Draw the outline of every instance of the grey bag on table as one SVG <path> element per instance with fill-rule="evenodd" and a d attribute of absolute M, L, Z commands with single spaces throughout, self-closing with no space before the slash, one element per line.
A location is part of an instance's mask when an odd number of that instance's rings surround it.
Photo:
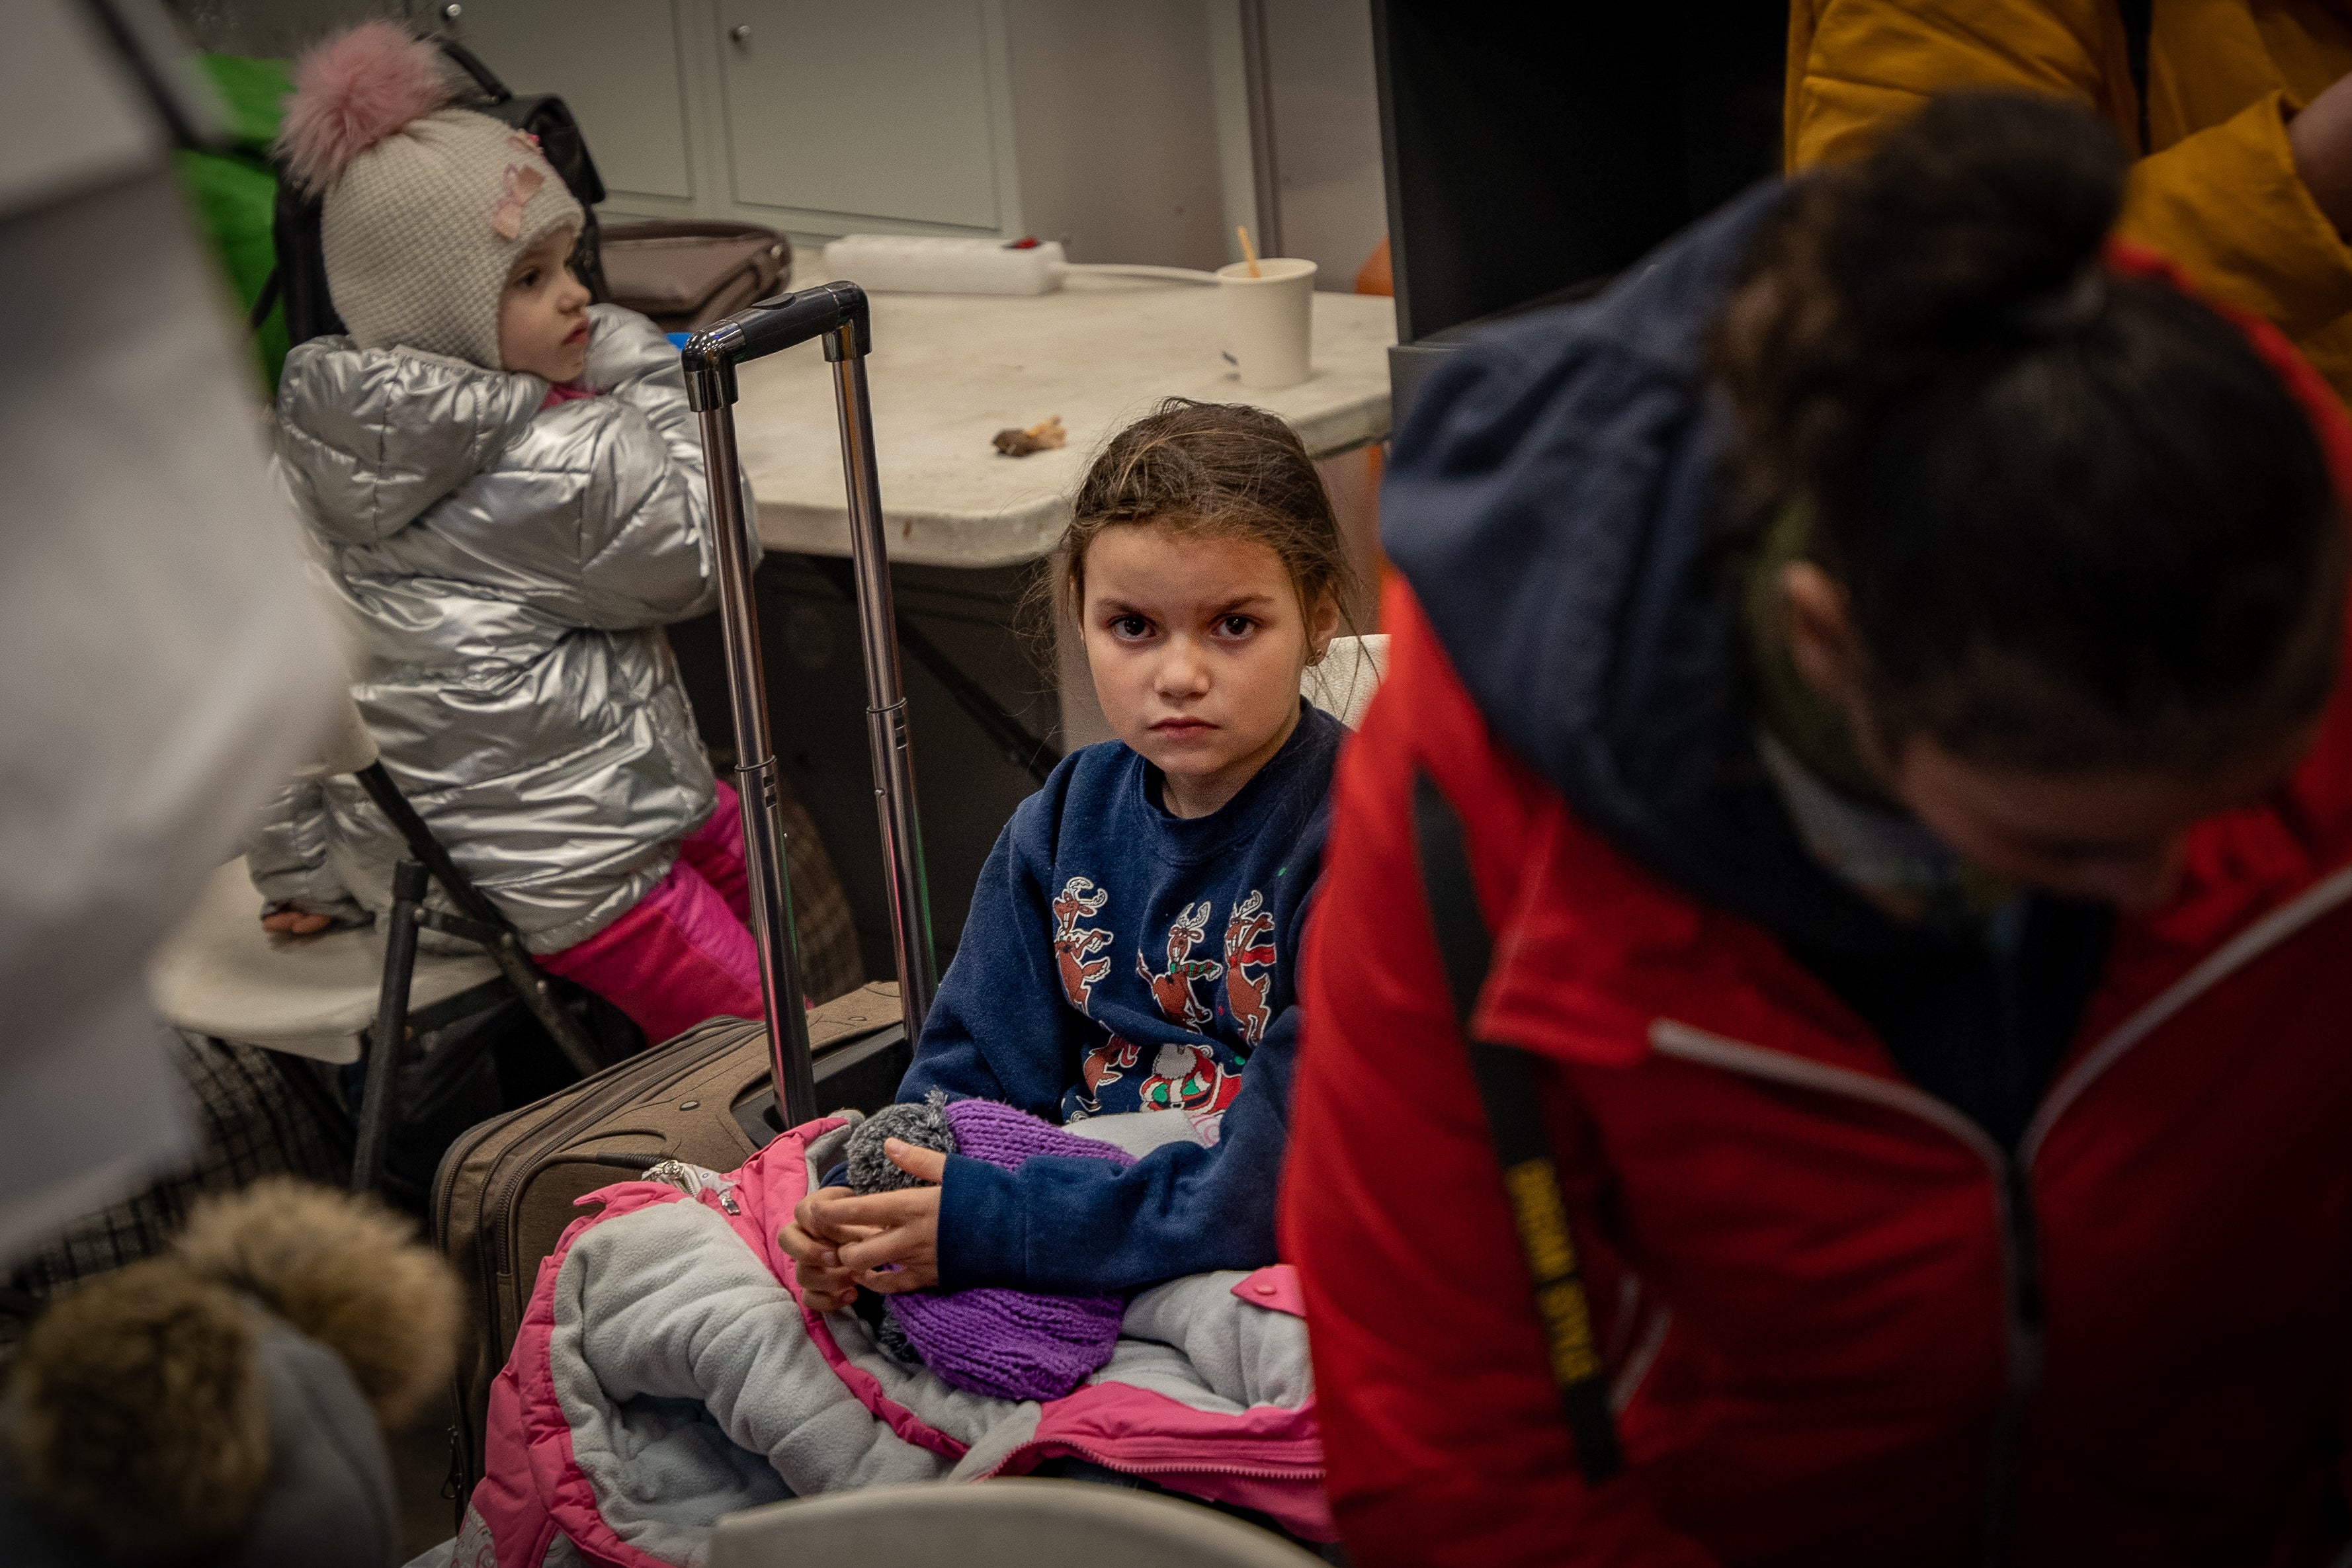
<path fill-rule="evenodd" d="M 666 331 L 688 332 L 719 320 L 751 303 L 782 290 L 793 263 L 790 241 L 782 235 L 761 226 L 723 222 L 658 221 L 606 225 L 602 239 L 604 268 L 613 301 L 651 318 Z"/>

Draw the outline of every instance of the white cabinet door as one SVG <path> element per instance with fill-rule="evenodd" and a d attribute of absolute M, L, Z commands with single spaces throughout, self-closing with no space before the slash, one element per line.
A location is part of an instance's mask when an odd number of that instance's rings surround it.
<path fill-rule="evenodd" d="M 456 35 L 518 94 L 553 93 L 564 99 L 579 121 L 613 205 L 625 209 L 635 202 L 666 209 L 670 203 L 693 203 L 698 195 L 688 125 L 684 29 L 703 8 L 687 0 L 465 0 Z"/>
<path fill-rule="evenodd" d="M 770 210 L 782 227 L 843 233 L 868 218 L 894 227 L 917 225 L 995 232 L 1018 220 L 1017 198 L 1010 193 L 1010 119 L 1000 4 L 970 0 L 718 0 L 733 200 L 740 206 Z"/>

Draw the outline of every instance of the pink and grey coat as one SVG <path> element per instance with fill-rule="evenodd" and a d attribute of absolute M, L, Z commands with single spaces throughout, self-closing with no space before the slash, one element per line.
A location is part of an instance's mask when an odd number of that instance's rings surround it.
<path fill-rule="evenodd" d="M 897 1481 L 961 1482 L 1024 1473 L 1052 1457 L 1073 1456 L 1203 1499 L 1255 1508 L 1307 1539 L 1330 1540 L 1304 1322 L 1288 1266 L 1185 1276 L 1133 1296 L 1108 1365 L 1060 1399 L 1012 1401 L 961 1391 L 887 1355 L 854 1312 L 818 1315 L 803 1308 L 776 1236 L 811 1178 L 836 1158 L 852 1122 L 836 1116 L 786 1133 L 738 1171 L 725 1176 L 674 1163 L 592 1195 L 541 1269 L 511 1355 L 492 1391 L 486 1478 L 476 1490 L 451 1561 L 467 1568 L 644 1568 L 705 1562 L 710 1529 L 724 1513 L 786 1498 Z M 1098 1117 L 1081 1126 L 1116 1144 L 1165 1135 L 1146 1117 Z"/>

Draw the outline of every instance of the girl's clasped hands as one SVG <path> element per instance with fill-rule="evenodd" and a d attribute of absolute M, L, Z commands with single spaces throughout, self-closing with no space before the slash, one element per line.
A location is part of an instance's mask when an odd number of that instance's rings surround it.
<path fill-rule="evenodd" d="M 861 1196 L 844 1186 L 827 1186 L 803 1196 L 779 1241 L 793 1260 L 805 1303 L 818 1312 L 837 1311 L 854 1300 L 859 1284 L 886 1294 L 927 1288 L 938 1282 L 937 1241 L 945 1155 L 893 1138 L 884 1144 L 888 1159 L 927 1186 Z"/>

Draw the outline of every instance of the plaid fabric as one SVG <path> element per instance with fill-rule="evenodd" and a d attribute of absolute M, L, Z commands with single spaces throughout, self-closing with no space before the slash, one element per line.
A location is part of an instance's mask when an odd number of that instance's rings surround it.
<path fill-rule="evenodd" d="M 157 1176 L 145 1186 L 66 1226 L 16 1264 L 6 1278 L 7 1290 L 42 1301 L 75 1282 L 156 1254 L 184 1224 L 192 1203 L 205 1194 L 237 1189 L 266 1175 L 288 1174 L 341 1186 L 350 1179 L 349 1135 L 298 1092 L 288 1074 L 307 1071 L 306 1064 L 250 1047 L 173 1030 L 175 1059 L 190 1086 L 199 1130 L 198 1146 L 185 1165 Z M 0 1312 L 0 1357 L 12 1349 L 24 1323 L 18 1312 Z"/>
<path fill-rule="evenodd" d="M 787 832 L 786 861 L 803 985 L 809 1001 L 819 1005 L 850 992 L 865 982 L 865 972 L 851 910 L 837 874 L 812 819 L 789 789 L 780 789 Z"/>
<path fill-rule="evenodd" d="M 779 769 L 775 779 L 787 837 L 785 858 L 805 1000 L 818 1006 L 853 991 L 865 983 L 865 971 L 852 912 L 835 868 L 814 823 Z M 737 754 L 731 746 L 705 745 L 706 752 L 718 777 L 731 779 Z"/>

